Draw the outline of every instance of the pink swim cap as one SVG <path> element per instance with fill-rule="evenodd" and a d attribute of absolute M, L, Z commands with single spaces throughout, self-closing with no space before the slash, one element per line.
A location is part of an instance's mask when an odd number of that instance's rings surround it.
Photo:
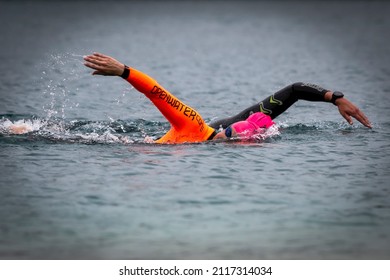
<path fill-rule="evenodd" d="M 272 126 L 274 123 L 270 117 L 270 116 L 263 114 L 265 113 L 258 112 L 251 115 L 244 121 L 237 122 L 231 125 L 231 126 L 239 136 L 245 138 L 249 138 L 264 131 L 268 128 Z"/>
<path fill-rule="evenodd" d="M 249 116 L 246 121 L 250 122 L 257 126 L 259 128 L 267 128 L 271 127 L 274 123 L 269 115 L 267 115 L 261 112 L 257 112 Z"/>

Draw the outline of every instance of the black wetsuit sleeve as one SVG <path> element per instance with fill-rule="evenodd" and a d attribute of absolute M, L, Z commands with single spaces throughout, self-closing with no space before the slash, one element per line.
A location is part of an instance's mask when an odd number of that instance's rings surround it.
<path fill-rule="evenodd" d="M 216 129 L 221 128 L 219 127 L 225 128 L 234 123 L 239 121 L 246 120 L 251 113 L 260 112 L 269 115 L 273 119 L 285 111 L 293 104 L 300 99 L 310 101 L 325 101 L 324 97 L 326 92 L 330 91 L 319 86 L 314 84 L 304 83 L 298 82 L 285 87 L 274 94 L 268 97 L 262 101 L 254 105 L 247 108 L 234 116 L 218 120 L 211 123 L 210 126 Z"/>

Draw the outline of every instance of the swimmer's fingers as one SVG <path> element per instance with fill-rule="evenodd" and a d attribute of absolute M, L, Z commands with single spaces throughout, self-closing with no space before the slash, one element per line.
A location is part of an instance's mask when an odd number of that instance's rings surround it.
<path fill-rule="evenodd" d="M 347 122 L 351 125 L 353 124 L 352 118 L 347 113 L 340 111 L 340 114 L 345 118 Z"/>
<path fill-rule="evenodd" d="M 91 56 L 85 56 L 84 59 L 85 60 L 84 64 L 85 66 L 98 71 L 92 72 L 95 74 L 99 73 L 103 73 L 103 72 L 105 68 L 104 63 L 95 59 Z"/>
<path fill-rule="evenodd" d="M 105 65 L 111 63 L 109 62 L 117 61 L 113 58 L 99 53 L 94 53 L 91 55 L 85 56 L 85 60 L 90 61 L 88 62 L 94 63 L 98 65 Z"/>
<path fill-rule="evenodd" d="M 113 58 L 111 57 L 97 52 L 95 52 L 92 54 L 96 57 L 101 58 Z"/>
<path fill-rule="evenodd" d="M 87 55 L 89 56 L 84 56 L 84 60 L 92 64 L 99 65 L 103 65 L 105 62 L 105 60 L 100 57 L 99 57 L 95 55 Z"/>
<path fill-rule="evenodd" d="M 92 74 L 95 75 L 118 76 L 119 76 L 123 73 L 124 65 L 115 59 L 111 57 L 102 54 L 96 53 L 84 57 L 85 62 L 84 65 L 95 70 Z"/>
<path fill-rule="evenodd" d="M 370 121 L 360 109 L 345 98 L 341 98 L 337 100 L 336 99 L 336 104 L 338 107 L 340 113 L 347 121 L 351 126 L 353 122 L 352 120 L 352 116 L 354 118 L 367 127 L 370 128 L 372 127 Z"/>
<path fill-rule="evenodd" d="M 359 108 L 355 115 L 352 115 L 352 116 L 365 126 L 369 128 L 372 128 L 371 124 L 369 120 L 365 115 Z"/>
<path fill-rule="evenodd" d="M 98 65 L 94 63 L 86 62 L 85 61 L 84 65 L 92 69 L 97 70 L 93 72 L 92 75 L 101 75 L 110 76 L 114 76 L 114 74 L 109 74 L 111 73 L 107 72 L 106 68 L 103 66 Z"/>

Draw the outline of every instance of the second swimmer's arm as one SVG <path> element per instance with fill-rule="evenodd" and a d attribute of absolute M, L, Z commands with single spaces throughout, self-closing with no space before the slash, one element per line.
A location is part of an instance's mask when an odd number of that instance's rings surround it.
<path fill-rule="evenodd" d="M 273 119 L 274 119 L 282 113 L 286 111 L 290 106 L 300 99 L 311 101 L 325 101 L 324 96 L 329 91 L 316 85 L 304 83 L 294 83 L 283 88 L 277 92 L 258 103 L 247 108 L 242 111 L 236 115 L 231 117 L 218 120 L 210 124 L 213 128 L 219 128 L 221 125 L 224 129 L 235 122 L 246 120 L 250 114 L 257 112 L 261 112 L 268 115 Z"/>
<path fill-rule="evenodd" d="M 274 94 L 268 97 L 261 102 L 247 108 L 236 115 L 228 118 L 217 120 L 209 125 L 217 129 L 221 126 L 225 128 L 235 122 L 245 120 L 252 112 L 262 112 L 268 115 L 273 119 L 288 109 L 293 104 L 300 99 L 310 101 L 316 101 L 329 102 L 331 101 L 333 92 L 325 89 L 317 85 L 308 83 L 294 83 L 280 90 Z M 366 116 L 357 107 L 344 97 L 345 98 L 340 98 L 335 101 L 341 115 L 347 120 L 349 124 L 352 124 L 352 117 L 356 119 L 365 126 L 371 128 L 370 122 Z"/>

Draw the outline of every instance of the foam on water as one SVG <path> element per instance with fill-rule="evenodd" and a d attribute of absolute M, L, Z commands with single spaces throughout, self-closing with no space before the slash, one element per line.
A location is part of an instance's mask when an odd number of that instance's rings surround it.
<path fill-rule="evenodd" d="M 25 135 L 30 137 L 30 139 L 39 139 L 54 140 L 60 142 L 65 142 L 91 144 L 112 144 L 117 143 L 121 144 L 144 143 L 152 143 L 156 139 L 156 135 L 163 129 L 165 124 L 157 122 L 157 126 L 150 122 L 146 122 L 142 120 L 130 121 L 132 120 L 124 121 L 119 120 L 103 121 L 81 121 L 75 120 L 69 121 L 56 119 L 52 120 L 42 119 L 37 118 L 13 120 L 3 116 L 0 120 L 0 135 L 8 136 L 17 135 Z M 241 139 L 247 142 L 261 142 L 267 139 L 279 136 L 280 133 L 277 125 L 273 125 L 268 129 L 251 137 L 250 139 Z M 151 135 L 146 134 L 145 129 L 151 133 Z M 233 141 L 240 140 L 240 139 L 230 139 Z"/>
<path fill-rule="evenodd" d="M 127 136 L 115 134 L 114 129 L 109 123 L 103 124 L 100 122 L 88 123 L 88 127 L 80 128 L 79 122 L 75 121 L 66 123 L 65 121 L 54 121 L 42 119 L 24 119 L 12 121 L 12 120 L 3 117 L 0 121 L 0 135 L 6 136 L 19 135 L 29 136 L 29 140 L 50 140 L 58 142 L 65 142 L 90 144 L 94 143 L 103 144 L 112 144 L 114 143 L 129 144 L 136 142 Z"/>

